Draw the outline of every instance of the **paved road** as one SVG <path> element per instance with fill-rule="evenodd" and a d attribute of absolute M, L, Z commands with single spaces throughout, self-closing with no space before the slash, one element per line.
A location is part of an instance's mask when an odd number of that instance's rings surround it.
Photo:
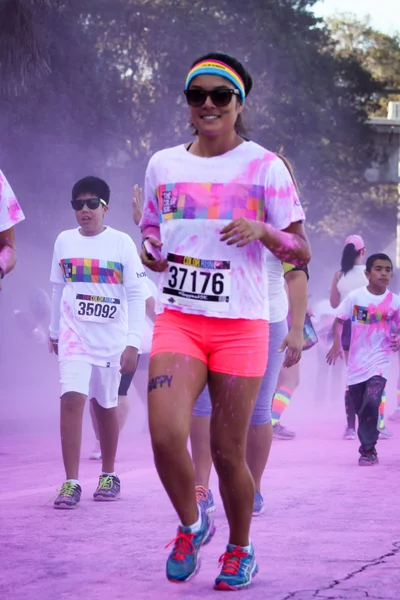
<path fill-rule="evenodd" d="M 212 482 L 218 505 L 215 517 L 217 532 L 213 542 L 202 551 L 202 568 L 195 580 L 186 585 L 177 586 L 166 582 L 164 575 L 165 561 L 168 551 L 164 547 L 174 536 L 176 519 L 154 470 L 148 437 L 126 431 L 120 446 L 118 469 L 123 488 L 123 497 L 114 504 L 97 504 L 90 499 L 96 484 L 99 465 L 85 458 L 90 450 L 90 437 L 86 435 L 81 469 L 82 501 L 78 509 L 70 512 L 54 511 L 51 501 L 62 481 L 60 450 L 56 431 L 52 433 L 23 433 L 3 434 L 0 441 L 0 540 L 0 596 L 2 600 L 61 600 L 146 599 L 158 597 L 187 600 L 216 597 L 211 585 L 218 572 L 217 562 L 227 540 L 227 527 L 214 475 Z M 340 438 L 344 424 L 338 418 L 333 422 L 322 421 L 301 427 L 295 442 L 274 442 L 270 465 L 263 481 L 267 512 L 253 522 L 252 536 L 261 570 L 250 591 L 241 592 L 254 600 L 369 599 L 400 599 L 400 522 L 399 517 L 400 425 L 392 427 L 397 438 L 379 443 L 380 465 L 372 468 L 360 468 L 357 464 L 357 442 L 344 442 Z"/>

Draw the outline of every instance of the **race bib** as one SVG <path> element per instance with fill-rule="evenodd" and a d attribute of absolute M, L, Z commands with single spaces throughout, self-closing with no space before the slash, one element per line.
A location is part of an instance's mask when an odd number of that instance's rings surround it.
<path fill-rule="evenodd" d="M 78 321 L 87 321 L 101 323 L 106 324 L 104 323 L 116 322 L 119 316 L 120 304 L 120 299 L 97 296 L 93 296 L 81 294 L 77 294 L 75 301 L 75 316 Z"/>
<path fill-rule="evenodd" d="M 231 268 L 230 261 L 220 260 L 205 260 L 168 253 L 167 257 L 168 263 L 168 270 L 165 274 L 164 286 L 162 290 L 161 301 L 167 305 L 187 307 L 199 310 L 219 312 L 225 312 L 229 310 L 231 279 Z"/>

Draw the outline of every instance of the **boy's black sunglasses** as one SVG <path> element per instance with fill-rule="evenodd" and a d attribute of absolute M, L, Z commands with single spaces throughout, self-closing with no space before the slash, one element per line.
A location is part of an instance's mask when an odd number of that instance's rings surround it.
<path fill-rule="evenodd" d="M 83 200 L 75 199 L 71 201 L 71 204 L 74 211 L 78 211 L 82 210 L 85 205 L 90 209 L 93 210 L 97 209 L 99 207 L 100 203 L 106 206 L 107 204 L 104 200 L 97 198 L 93 197 L 88 199 Z"/>
<path fill-rule="evenodd" d="M 188 105 L 196 108 L 202 107 L 205 103 L 208 97 L 210 97 L 213 104 L 217 107 L 224 107 L 229 105 L 233 95 L 241 96 L 239 90 L 224 88 L 219 88 L 209 91 L 204 90 L 202 89 L 192 88 L 184 91 Z"/>

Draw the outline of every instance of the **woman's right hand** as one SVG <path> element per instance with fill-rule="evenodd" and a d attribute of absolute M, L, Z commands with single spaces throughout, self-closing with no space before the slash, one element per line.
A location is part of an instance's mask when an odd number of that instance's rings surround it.
<path fill-rule="evenodd" d="M 161 272 L 165 271 L 168 266 L 168 261 L 164 258 L 157 260 L 151 259 L 143 247 L 140 256 L 143 265 L 153 271 L 157 272 Z M 147 240 L 154 246 L 161 249 L 163 243 L 152 237 L 148 237 Z"/>

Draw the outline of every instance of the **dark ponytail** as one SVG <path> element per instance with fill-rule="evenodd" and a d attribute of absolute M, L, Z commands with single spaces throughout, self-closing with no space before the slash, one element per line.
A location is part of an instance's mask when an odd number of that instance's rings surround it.
<path fill-rule="evenodd" d="M 354 266 L 357 259 L 361 254 L 361 250 L 356 251 L 354 243 L 349 243 L 344 247 L 342 255 L 341 264 L 341 270 L 344 275 L 353 269 Z"/>

